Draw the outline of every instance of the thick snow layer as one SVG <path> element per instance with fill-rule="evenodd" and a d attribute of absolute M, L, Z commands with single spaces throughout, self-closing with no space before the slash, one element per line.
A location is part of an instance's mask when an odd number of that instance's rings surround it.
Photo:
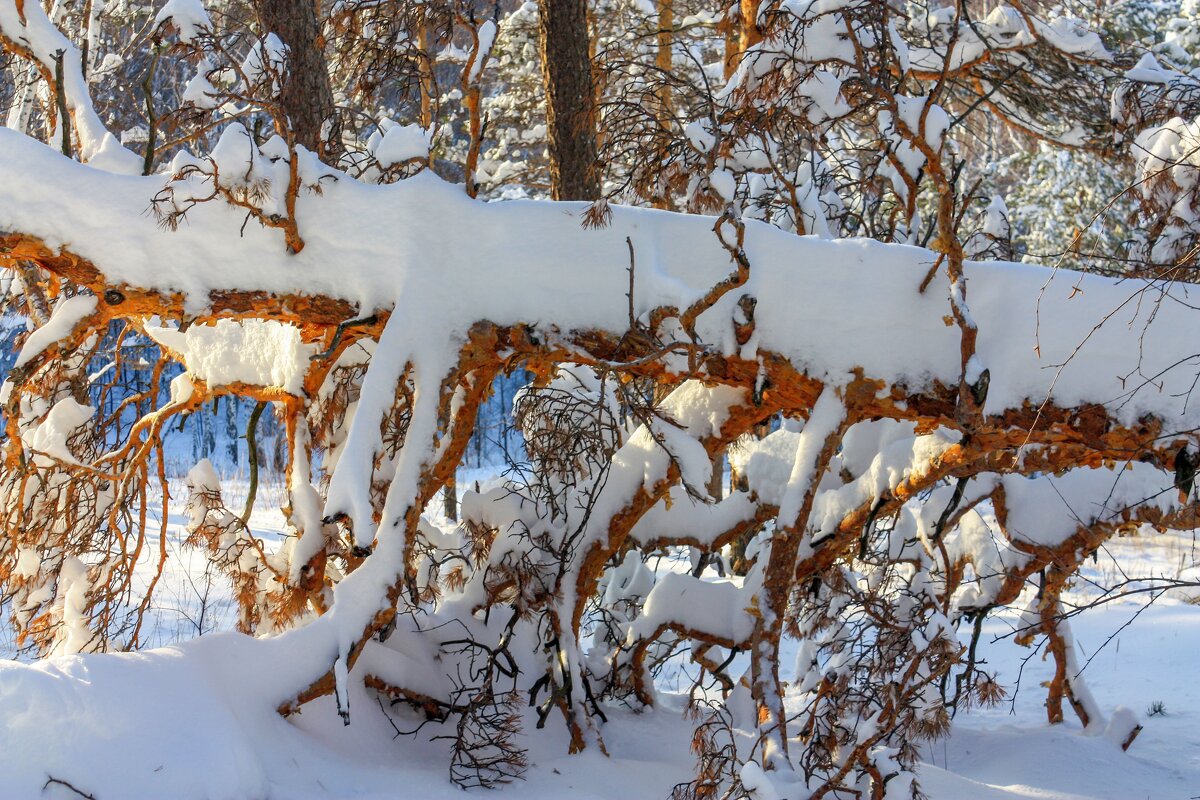
<path fill-rule="evenodd" d="M 753 633 L 754 619 L 748 611 L 752 597 L 741 586 L 729 581 L 707 582 L 682 573 L 670 572 L 660 579 L 648 595 L 641 615 L 636 618 L 628 633 L 630 642 L 652 636 L 658 627 L 665 624 L 679 625 L 688 630 L 701 631 L 739 644 Z"/>
<path fill-rule="evenodd" d="M 579 226 L 586 205 L 529 201 L 480 203 L 428 173 L 390 186 L 368 186 L 344 177 L 323 183 L 323 193 L 302 193 L 296 213 L 307 245 L 299 255 L 288 255 L 279 231 L 244 226 L 244 213 L 214 201 L 193 209 L 177 232 L 164 231 L 144 211 L 161 186 L 163 177 L 124 177 L 89 169 L 20 134 L 0 130 L 0 230 L 33 234 L 94 261 L 116 281 L 187 294 L 194 311 L 205 307 L 210 288 L 321 293 L 360 303 L 364 311 L 395 306 L 428 341 L 445 341 L 479 319 L 622 330 L 627 326 L 628 236 L 636 252 L 635 312 L 642 314 L 660 305 L 685 306 L 732 270 L 728 255 L 711 232 L 713 219 L 617 206 L 609 227 L 590 231 Z M 991 373 L 988 412 L 1043 400 L 1051 388 L 1059 405 L 1127 399 L 1119 411 L 1129 421 L 1145 413 L 1173 416 L 1182 428 L 1200 422 L 1200 403 L 1182 408 L 1198 359 L 1193 355 L 1200 319 L 1174 297 L 1190 290 L 1175 284 L 1150 326 L 1154 304 L 1142 285 L 1032 266 L 995 262 L 968 265 L 968 300 L 979 329 L 978 358 Z M 832 241 L 796 236 L 750 221 L 745 236 L 752 274 L 743 291 L 756 296 L 757 346 L 785 354 L 812 375 L 842 382 L 857 365 L 870 375 L 922 386 L 932 379 L 956 382 L 959 370 L 959 330 L 946 324 L 949 286 L 940 278 L 922 295 L 917 288 L 936 258 L 929 250 L 862 240 Z M 698 327 L 703 340 L 736 353 L 731 321 L 740 292 L 733 292 L 703 316 Z"/>
<path fill-rule="evenodd" d="M 14 369 L 20 368 L 50 347 L 68 336 L 80 321 L 95 311 L 97 307 L 97 299 L 91 295 L 79 295 L 66 298 L 56 304 L 49 321 L 32 332 L 26 340 L 13 366 Z"/>
<path fill-rule="evenodd" d="M 1008 534 L 1014 539 L 1040 545 L 1054 545 L 1071 535 L 1082 525 L 1096 521 L 1120 523 L 1122 511 L 1135 506 L 1157 507 L 1165 513 L 1181 508 L 1173 476 L 1149 464 L 1131 463 L 1118 470 L 1098 469 L 1077 469 L 1060 476 L 1026 477 L 1008 474 L 1000 479 L 1006 494 Z"/>
<path fill-rule="evenodd" d="M 405 125 L 393 124 L 387 128 L 386 132 L 373 149 L 373 153 L 381 167 L 386 168 L 412 160 L 428 158 L 430 145 L 430 133 L 416 124 Z"/>
<path fill-rule="evenodd" d="M 940 431 L 933 434 L 895 441 L 887 444 L 854 480 L 835 490 L 825 491 L 817 496 L 808 525 L 821 536 L 834 532 L 842 520 L 852 511 L 883 496 L 891 488 L 932 463 L 958 440 L 956 435 L 947 435 Z"/>
<path fill-rule="evenodd" d="M 201 0 L 169 0 L 155 17 L 154 23 L 156 27 L 168 21 L 172 22 L 178 30 L 178 35 L 181 42 L 188 43 L 201 33 L 211 29 L 211 21 Z"/>
<path fill-rule="evenodd" d="M 219 320 L 215 325 L 193 325 L 182 331 L 171 327 L 146 325 L 145 330 L 155 341 L 178 354 L 191 374 L 215 387 L 238 383 L 257 386 L 277 387 L 294 394 L 301 393 L 304 374 L 317 347 L 302 342 L 299 328 L 272 320 Z"/>
<path fill-rule="evenodd" d="M 693 538 L 700 547 L 710 547 L 717 538 L 735 527 L 746 523 L 754 518 L 757 507 L 746 492 L 735 492 L 720 501 L 711 504 L 699 501 L 690 495 L 682 485 L 671 488 L 666 499 L 658 503 L 639 519 L 631 531 L 632 539 L 642 545 L 660 538 L 677 541 Z"/>
<path fill-rule="evenodd" d="M 95 410 L 90 406 L 81 404 L 68 396 L 58 401 L 38 425 L 21 433 L 26 445 L 32 450 L 48 455 L 65 462 L 75 464 L 79 463 L 70 450 L 67 441 L 80 427 L 90 420 Z"/>
<path fill-rule="evenodd" d="M 452 732 L 452 728 L 431 726 L 417 738 L 395 736 L 373 698 L 360 690 L 353 699 L 377 712 L 344 729 L 328 703 L 316 703 L 291 723 L 254 699 L 251 691 L 270 676 L 257 670 L 240 637 L 229 635 L 141 654 L 59 659 L 34 666 L 0 661 L 0 766 L 5 772 L 0 794 L 5 800 L 56 800 L 79 796 L 57 786 L 41 790 L 50 775 L 98 797 L 125 800 L 326 800 L 351 796 L 357 800 L 450 799 L 466 796 L 447 779 L 448 745 L 429 741 L 429 735 Z M 535 719 L 528 719 L 519 744 L 530 746 L 536 771 L 495 795 L 529 800 L 664 797 L 691 771 L 690 724 L 679 712 L 649 716 L 611 711 L 609 758 L 597 753 L 566 756 L 560 721 L 552 719 L 546 731 L 534 731 Z M 415 729 L 420 718 L 395 708 L 398 724 Z"/>

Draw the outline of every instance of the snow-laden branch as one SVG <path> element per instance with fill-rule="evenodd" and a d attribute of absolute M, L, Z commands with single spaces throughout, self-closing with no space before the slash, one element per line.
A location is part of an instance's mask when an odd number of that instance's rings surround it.
<path fill-rule="evenodd" d="M 61 105 L 74 123 L 82 159 L 99 168 L 122 174 L 140 174 L 142 167 L 142 159 L 122 146 L 101 120 L 94 107 L 84 74 L 81 52 L 50 20 L 40 2 L 23 2 L 19 0 L 1 0 L 0 5 L 0 40 L 9 49 L 32 61 L 49 86 L 49 95 L 61 92 Z M 58 130 L 63 131 L 68 124 L 67 120 L 57 119 Z M 69 139 L 65 147 L 71 148 Z"/>

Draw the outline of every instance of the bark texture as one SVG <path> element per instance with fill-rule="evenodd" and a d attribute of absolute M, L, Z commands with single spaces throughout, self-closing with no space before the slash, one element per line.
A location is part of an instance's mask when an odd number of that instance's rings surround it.
<path fill-rule="evenodd" d="M 586 0 L 540 0 L 539 38 L 543 56 L 543 73 L 546 97 L 552 195 L 557 200 L 597 200 L 600 196 L 600 181 L 597 152 L 597 107 L 590 55 Z"/>
<path fill-rule="evenodd" d="M 316 0 L 255 0 L 254 6 L 261 34 L 275 33 L 288 48 L 288 72 L 283 83 L 280 100 L 284 112 L 290 123 L 294 142 L 307 148 L 327 160 L 340 154 L 340 130 L 324 53 Z"/>

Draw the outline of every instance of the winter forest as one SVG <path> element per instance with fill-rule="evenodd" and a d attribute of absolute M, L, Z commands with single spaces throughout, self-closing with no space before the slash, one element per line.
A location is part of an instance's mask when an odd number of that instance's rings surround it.
<path fill-rule="evenodd" d="M 474 797 L 624 800 L 1184 800 L 1200 794 L 1200 519 L 1200 2 L 1196 0 L 0 0 L 0 800 L 305 800 Z"/>

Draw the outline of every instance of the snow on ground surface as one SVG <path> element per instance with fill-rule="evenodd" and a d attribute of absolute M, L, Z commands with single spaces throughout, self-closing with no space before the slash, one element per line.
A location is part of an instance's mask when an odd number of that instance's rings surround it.
<path fill-rule="evenodd" d="M 376 710 L 379 702 L 359 687 L 351 694 L 352 724 L 343 728 L 331 697 L 309 704 L 298 717 L 286 721 L 261 699 L 263 687 L 287 678 L 256 670 L 248 640 L 232 632 L 190 641 L 198 631 L 229 629 L 237 617 L 222 578 L 205 576 L 203 559 L 179 545 L 183 514 L 171 518 L 170 563 L 152 630 L 159 649 L 133 654 L 58 658 L 33 666 L 0 660 L 0 800 L 79 797 L 47 778 L 61 779 L 101 800 L 221 799 L 322 800 L 329 798 L 461 798 L 463 794 L 447 780 L 448 746 L 433 723 L 414 736 L 396 737 L 392 725 L 409 732 L 421 721 L 407 709 L 389 709 L 391 721 Z M 1166 596 L 1141 613 L 1142 601 L 1120 601 L 1084 613 L 1072 622 L 1090 686 L 1106 713 L 1123 704 L 1136 711 L 1145 727 L 1128 754 L 1104 736 L 1087 736 L 1073 719 L 1055 728 L 1045 724 L 1041 684 L 1051 666 L 1010 640 L 1016 614 L 999 615 L 986 624 L 980 652 L 1003 683 L 1020 689 L 1000 706 L 958 714 L 951 737 L 928 749 L 919 777 L 929 800 L 1189 800 L 1200 793 L 1200 685 L 1195 678 L 1200 649 L 1200 609 L 1181 596 Z M 687 667 L 680 663 L 662 673 L 660 707 L 641 714 L 611 709 L 603 734 L 611 759 L 594 752 L 567 757 L 561 718 L 553 714 L 543 732 L 528 719 L 522 739 L 533 764 L 525 779 L 485 797 L 667 800 L 674 785 L 692 776 L 691 723 L 682 715 L 688 687 Z M 1120 579 L 1119 562 L 1130 575 L 1176 575 L 1196 564 L 1198 551 L 1189 533 L 1114 540 L 1083 576 L 1099 585 Z M 278 487 L 262 488 L 253 528 L 269 542 L 283 525 L 277 511 L 266 511 Z M 649 564 L 660 571 L 689 569 L 686 552 Z M 1097 587 L 1082 581 L 1067 599 L 1080 602 L 1096 597 Z M 786 677 L 796 652 L 791 642 L 780 655 Z M 243 501 L 236 484 L 226 482 L 227 499 L 236 507 Z M 485 474 L 463 474 L 461 483 L 486 480 Z M 1163 714 L 1147 713 L 1161 702 Z"/>

